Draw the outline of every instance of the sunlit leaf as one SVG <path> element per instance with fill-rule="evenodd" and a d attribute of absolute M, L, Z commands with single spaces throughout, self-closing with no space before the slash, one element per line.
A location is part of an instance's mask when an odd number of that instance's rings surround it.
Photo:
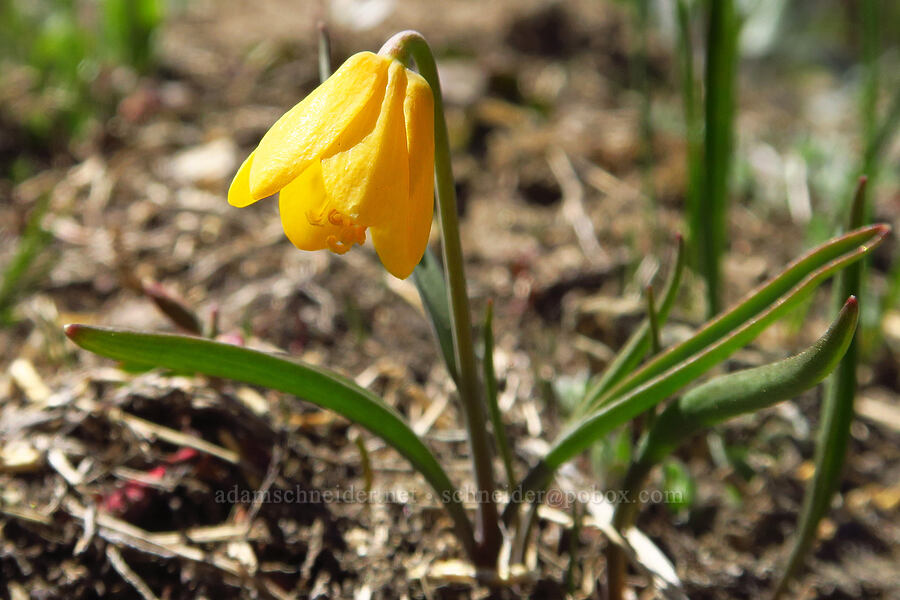
<path fill-rule="evenodd" d="M 134 364 L 142 364 L 185 372 L 193 372 L 262 386 L 297 396 L 312 403 L 331 410 L 364 427 L 382 439 L 406 458 L 426 479 L 453 518 L 461 541 L 471 549 L 473 542 L 471 526 L 452 483 L 434 456 L 396 411 L 375 395 L 342 376 L 276 355 L 201 338 L 166 334 L 150 334 L 80 325 L 69 325 L 64 329 L 69 338 L 82 348 L 109 358 Z"/>

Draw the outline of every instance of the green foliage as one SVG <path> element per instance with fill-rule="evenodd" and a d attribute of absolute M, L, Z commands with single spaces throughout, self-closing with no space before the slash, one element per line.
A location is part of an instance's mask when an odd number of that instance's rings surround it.
<path fill-rule="evenodd" d="M 456 381 L 458 377 L 453 343 L 451 318 L 444 270 L 438 259 L 430 249 L 426 249 L 422 259 L 413 272 L 412 279 L 418 291 L 446 366 L 452 378 Z"/>
<path fill-rule="evenodd" d="M 639 446 L 637 456 L 630 466 L 622 487 L 634 494 L 642 490 L 650 471 L 683 442 L 702 430 L 739 415 L 753 412 L 790 398 L 815 385 L 831 372 L 848 347 L 855 331 L 859 312 L 856 299 L 851 296 L 830 328 L 815 344 L 799 355 L 767 365 L 717 377 L 689 391 L 671 404 L 659 415 Z M 683 505 L 693 496 L 692 481 L 687 471 L 671 461 L 663 466 L 668 500 L 680 500 Z M 623 597 L 625 567 L 622 552 L 617 546 L 612 545 L 606 550 L 609 570 L 609 598 L 616 600 Z M 622 532 L 634 524 L 639 504 L 626 502 L 616 505 L 612 524 Z"/>
<path fill-rule="evenodd" d="M 667 493 L 666 507 L 675 514 L 680 514 L 690 509 L 696 498 L 696 482 L 685 465 L 679 460 L 673 459 L 666 461 L 663 465 L 663 486 Z"/>
<path fill-rule="evenodd" d="M 816 445 L 815 473 L 805 493 L 800 519 L 800 527 L 785 570 L 776 590 L 776 597 L 786 592 L 789 583 L 800 567 L 815 539 L 819 522 L 827 513 L 841 477 L 854 416 L 854 403 L 857 386 L 858 349 L 859 335 L 853 338 L 845 355 L 834 374 L 829 380 L 822 409 L 822 417 Z M 837 302 L 841 297 L 861 295 L 863 279 L 863 264 L 857 263 L 847 268 L 838 276 L 834 294 Z M 865 218 L 867 179 L 861 178 L 854 196 L 848 221 L 849 228 L 861 226 Z"/>
<path fill-rule="evenodd" d="M 831 372 L 846 351 L 855 331 L 858 314 L 858 304 L 852 296 L 845 305 L 834 324 L 813 346 L 799 355 L 774 363 L 721 376 L 689 391 L 660 414 L 642 444 L 636 463 L 656 464 L 682 442 L 702 430 L 739 415 L 754 412 L 778 402 L 794 397 L 816 384 Z"/>
<path fill-rule="evenodd" d="M 1 0 L 0 5 L 0 61 L 5 66 L 0 74 L 0 85 L 26 85 L 22 92 L 30 97 L 23 114 L 15 114 L 29 134 L 39 141 L 82 134 L 93 119 L 103 118 L 111 112 L 114 100 L 98 92 L 95 81 L 101 73 L 115 66 L 126 66 L 141 74 L 153 67 L 153 38 L 164 17 L 163 0 L 101 0 L 98 4 L 81 0 Z"/>
<path fill-rule="evenodd" d="M 231 379 L 282 391 L 331 410 L 364 427 L 382 439 L 406 458 L 423 475 L 453 518 L 462 542 L 473 539 L 470 526 L 459 498 L 454 494 L 455 488 L 433 454 L 398 413 L 380 398 L 340 375 L 309 365 L 289 360 L 276 355 L 195 337 L 161 334 L 149 334 L 69 324 L 66 328 L 67 337 L 81 347 L 106 357 L 136 365 L 144 365 Z"/>
<path fill-rule="evenodd" d="M 679 61 L 681 68 L 682 90 L 687 136 L 688 182 L 687 199 L 691 254 L 694 263 L 706 282 L 708 316 L 716 315 L 720 311 L 721 262 L 726 246 L 728 191 L 734 141 L 734 124 L 740 19 L 733 0 L 716 0 L 707 3 L 707 23 L 703 123 L 701 128 L 694 85 L 692 46 L 690 31 L 690 8 L 685 1 L 676 2 L 676 14 L 679 33 Z"/>
<path fill-rule="evenodd" d="M 9 263 L 4 267 L 0 276 L 0 325 L 8 324 L 15 320 L 11 311 L 28 286 L 33 280 L 36 273 L 34 265 L 52 239 L 51 235 L 41 227 L 41 221 L 46 211 L 50 198 L 49 195 L 41 197 L 31 215 Z"/>
<path fill-rule="evenodd" d="M 630 428 L 622 427 L 602 438 L 590 448 L 590 455 L 592 467 L 598 479 L 611 485 L 615 482 L 620 482 L 624 476 L 632 457 L 632 442 Z"/>
<path fill-rule="evenodd" d="M 489 302 L 485 314 L 483 333 L 484 344 L 483 365 L 483 372 L 486 401 L 498 452 L 503 461 L 506 474 L 508 488 L 513 489 L 516 481 L 512 458 L 512 452 L 507 437 L 498 402 L 498 386 L 493 358 L 494 350 L 493 321 L 493 302 Z"/>
<path fill-rule="evenodd" d="M 532 468 L 520 485 L 523 491 L 543 489 L 560 466 L 586 449 L 607 433 L 636 417 L 686 386 L 752 340 L 768 326 L 804 299 L 825 279 L 867 255 L 882 242 L 890 228 L 879 225 L 856 230 L 822 245 L 795 262 L 779 275 L 758 289 L 734 308 L 711 321 L 692 337 L 659 355 L 623 379 L 605 393 L 590 398 L 591 409 L 586 416 L 563 431 L 540 462 Z M 658 418 L 653 428 L 660 427 Z M 505 515 L 512 516 L 509 508 Z"/>
<path fill-rule="evenodd" d="M 772 324 L 802 304 L 823 281 L 866 257 L 884 240 L 890 228 L 885 225 L 862 227 L 824 243 L 791 264 L 728 311 L 713 318 L 688 339 L 666 350 L 660 349 L 659 331 L 673 306 L 681 281 L 685 258 L 681 247 L 658 306 L 648 291 L 648 315 L 603 374 L 590 384 L 572 408 L 573 420 L 523 480 L 517 482 L 500 409 L 493 360 L 492 304 L 484 320 L 484 362 L 477 366 L 463 263 L 448 141 L 436 68 L 431 52 L 418 33 L 400 33 L 396 56 L 408 63 L 411 56 L 435 94 L 436 186 L 444 252 L 443 265 L 428 251 L 413 276 L 447 370 L 457 385 L 479 499 L 475 504 L 475 527 L 464 509 L 459 492 L 422 438 L 382 399 L 337 374 L 275 355 L 193 337 L 148 334 L 71 325 L 65 331 L 78 346 L 137 368 L 152 367 L 232 379 L 293 394 L 339 414 L 371 431 L 404 456 L 434 489 L 453 520 L 459 540 L 478 569 L 494 569 L 501 548 L 493 471 L 494 445 L 504 461 L 508 485 L 516 488 L 503 516 L 506 525 L 514 529 L 511 556 L 518 562 L 524 554 L 536 507 L 519 523 L 518 503 L 548 486 L 558 468 L 589 448 L 609 477 L 624 475 L 622 487 L 633 492 L 642 488 L 648 473 L 686 439 L 736 415 L 754 412 L 807 390 L 829 374 L 847 350 L 857 325 L 858 307 L 854 297 L 847 301 L 831 328 L 814 345 L 796 356 L 757 368 L 719 376 L 697 386 L 696 382 Z M 699 107 L 695 107 L 690 56 L 683 63 L 690 166 L 689 188 L 693 249 L 708 286 L 710 312 L 718 313 L 719 261 L 724 249 L 725 215 L 732 147 L 739 20 L 733 0 L 709 2 L 703 146 L 700 142 Z M 152 37 L 161 17 L 156 1 L 143 4 L 111 0 L 103 5 L 107 44 L 116 59 L 143 66 L 149 61 Z M 820 446 L 826 473 L 838 474 L 849 423 L 846 387 L 832 408 L 827 406 Z M 696 484 L 681 462 L 663 462 L 665 483 L 677 511 L 690 507 Z M 41 46 L 43 53 L 84 51 L 75 30 L 60 29 L 56 41 Z M 163 297 L 163 311 L 189 331 L 201 331 L 200 321 Z M 639 503 L 621 503 L 612 522 L 619 529 L 632 525 Z M 677 4 L 684 54 L 690 55 L 688 3 Z M 610 581 L 624 582 L 624 558 L 609 561 Z M 575 556 L 579 513 L 576 505 L 572 552 Z M 620 598 L 622 590 L 610 583 L 610 598 Z M 656 406 L 680 394 L 657 416 Z M 859 273 L 849 270 L 846 281 L 858 280 Z M 609 557 L 621 552 L 618 546 L 609 545 Z M 563 381 L 549 382 L 562 391 Z M 834 478 L 822 490 L 833 490 Z M 77 62 L 76 75 L 85 68 Z M 841 285 L 842 296 L 851 288 Z"/>
<path fill-rule="evenodd" d="M 103 0 L 103 37 L 108 57 L 117 63 L 131 65 L 139 71 L 144 71 L 151 66 L 153 57 L 153 37 L 162 22 L 164 14 L 163 0 Z"/>
<path fill-rule="evenodd" d="M 599 398 L 636 368 L 651 347 L 652 335 L 651 318 L 649 314 L 633 333 L 620 351 L 603 372 L 591 386 L 588 392 L 580 400 L 576 416 L 582 416 L 590 408 L 595 399 Z M 685 264 L 685 255 L 683 239 L 678 237 L 675 264 L 664 287 L 662 295 L 662 302 L 658 305 L 655 318 L 659 327 L 664 324 L 673 305 L 680 287 Z"/>

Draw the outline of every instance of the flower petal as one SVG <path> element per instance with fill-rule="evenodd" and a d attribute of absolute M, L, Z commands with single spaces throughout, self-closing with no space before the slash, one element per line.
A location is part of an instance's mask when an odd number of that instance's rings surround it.
<path fill-rule="evenodd" d="M 344 214 L 357 220 L 360 225 L 369 227 L 382 225 L 396 219 L 398 215 L 395 206 L 408 196 L 409 186 L 408 159 L 403 109 L 406 85 L 406 70 L 399 62 L 392 60 L 388 72 L 388 80 L 380 112 L 373 130 L 356 145 L 322 160 L 322 171 L 326 188 L 335 208 Z"/>
<path fill-rule="evenodd" d="M 431 88 L 419 74 L 407 71 L 408 80 L 404 107 L 409 166 L 409 194 L 393 205 L 397 223 L 390 226 L 372 226 L 372 242 L 382 262 L 391 273 L 402 279 L 409 276 L 424 254 L 431 228 L 434 204 L 433 192 L 434 182 L 434 108 Z"/>
<path fill-rule="evenodd" d="M 244 161 L 234 178 L 228 190 L 228 201 L 232 206 L 239 207 L 245 207 L 263 198 L 253 198 L 250 192 L 249 181 L 249 175 L 254 159 L 254 151 Z"/>
<path fill-rule="evenodd" d="M 256 151 L 256 159 L 250 172 L 249 183 L 252 198 L 258 199 L 271 195 L 290 183 L 314 161 L 339 149 L 351 147 L 368 134 L 376 121 L 382 101 L 388 69 L 391 59 L 368 52 L 362 52 L 352 56 L 331 76 L 302 101 L 282 116 L 263 137 Z"/>
<path fill-rule="evenodd" d="M 300 249 L 310 251 L 329 248 L 327 241 L 329 236 L 340 236 L 341 228 L 332 224 L 325 218 L 318 218 L 328 210 L 328 198 L 323 181 L 321 167 L 317 161 L 282 189 L 279 194 L 279 208 L 282 224 L 286 235 L 293 245 Z M 311 215 L 318 224 L 313 224 L 310 219 Z"/>

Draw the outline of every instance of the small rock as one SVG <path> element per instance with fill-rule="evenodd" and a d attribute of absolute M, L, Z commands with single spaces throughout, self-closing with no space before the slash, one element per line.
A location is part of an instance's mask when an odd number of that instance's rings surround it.
<path fill-rule="evenodd" d="M 15 473 L 31 472 L 40 468 L 43 462 L 41 453 L 25 440 L 13 440 L 0 447 L 0 472 Z"/>
<path fill-rule="evenodd" d="M 219 138 L 204 144 L 181 151 L 173 156 L 168 165 L 168 173 L 174 179 L 182 183 L 199 184 L 216 184 L 233 176 L 237 167 L 237 150 L 233 141 L 226 138 Z"/>

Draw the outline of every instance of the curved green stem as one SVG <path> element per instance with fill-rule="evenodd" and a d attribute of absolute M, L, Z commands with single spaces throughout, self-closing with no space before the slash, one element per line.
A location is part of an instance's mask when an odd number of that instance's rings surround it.
<path fill-rule="evenodd" d="M 432 52 L 422 35 L 414 31 L 403 31 L 390 38 L 379 53 L 390 55 L 407 64 L 410 58 L 414 61 L 419 72 L 431 87 L 434 96 L 435 160 L 435 181 L 441 228 L 443 254 L 451 311 L 451 319 L 458 377 L 457 383 L 470 446 L 477 488 L 477 516 L 476 535 L 479 551 L 475 561 L 480 567 L 494 567 L 501 543 L 496 504 L 494 500 L 495 482 L 493 472 L 491 447 L 489 443 L 484 405 L 482 401 L 473 341 L 471 313 L 467 294 L 449 142 L 437 69 Z"/>

